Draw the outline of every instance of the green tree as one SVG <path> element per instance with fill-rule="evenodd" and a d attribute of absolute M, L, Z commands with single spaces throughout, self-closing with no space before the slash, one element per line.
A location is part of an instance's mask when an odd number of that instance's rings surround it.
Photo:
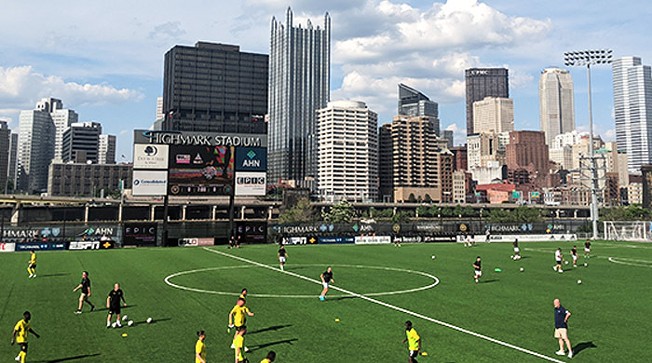
<path fill-rule="evenodd" d="M 283 224 L 298 223 L 303 223 L 314 222 L 316 219 L 316 217 L 314 209 L 307 198 L 300 198 L 294 207 L 287 209 L 282 211 L 279 217 L 279 222 Z"/>
<path fill-rule="evenodd" d="M 410 218 L 414 216 L 413 212 L 407 211 L 399 211 L 393 216 L 392 217 L 392 223 L 406 223 L 410 221 Z"/>
<path fill-rule="evenodd" d="M 541 222 L 543 219 L 541 215 L 541 210 L 536 208 L 520 207 L 511 210 L 503 209 L 491 209 L 488 213 L 487 221 L 494 223 L 528 223 Z"/>
<path fill-rule="evenodd" d="M 322 212 L 322 220 L 332 223 L 350 223 L 354 218 L 356 213 L 355 209 L 351 204 L 351 203 L 345 200 L 342 200 L 336 204 L 332 205 L 328 211 Z"/>

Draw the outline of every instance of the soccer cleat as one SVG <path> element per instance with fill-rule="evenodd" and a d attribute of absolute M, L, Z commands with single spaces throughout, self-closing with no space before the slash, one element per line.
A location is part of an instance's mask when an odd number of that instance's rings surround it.
<path fill-rule="evenodd" d="M 569 350 L 569 352 L 567 356 L 568 358 L 572 358 L 573 356 L 573 352 Z"/>
<path fill-rule="evenodd" d="M 325 301 L 325 297 L 323 296 L 319 296 L 319 300 L 321 301 Z"/>
<path fill-rule="evenodd" d="M 107 322 L 106 328 L 110 328 L 111 327 L 111 323 L 109 322 Z"/>
<path fill-rule="evenodd" d="M 555 353 L 555 354 L 560 356 L 564 356 L 565 354 L 566 353 L 562 350 L 560 350 Z"/>
<path fill-rule="evenodd" d="M 77 310 L 76 309 L 75 314 L 80 315 L 78 314 L 82 314 L 82 311 L 81 310 Z"/>
<path fill-rule="evenodd" d="M 119 328 L 123 327 L 122 326 L 120 322 L 121 321 L 116 321 L 116 326 Z"/>
<path fill-rule="evenodd" d="M 230 348 L 233 349 L 235 349 L 235 345 L 233 344 L 231 344 Z"/>
<path fill-rule="evenodd" d="M 90 309 L 91 312 L 94 311 L 95 307 L 94 305 L 91 305 L 91 311 Z"/>
<path fill-rule="evenodd" d="M 244 348 L 244 352 L 248 352 L 251 350 L 249 348 L 245 346 Z"/>
<path fill-rule="evenodd" d="M 561 273 L 565 272 L 562 270 L 557 271 L 560 273 Z"/>
<path fill-rule="evenodd" d="M 20 359 L 21 361 L 20 354 L 19 356 L 15 357 L 15 361 L 20 362 Z"/>

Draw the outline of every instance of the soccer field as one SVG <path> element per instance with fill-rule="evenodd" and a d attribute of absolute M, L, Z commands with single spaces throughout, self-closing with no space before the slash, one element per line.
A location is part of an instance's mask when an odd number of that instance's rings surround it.
<path fill-rule="evenodd" d="M 289 246 L 286 272 L 279 271 L 275 245 L 246 246 L 235 250 L 217 247 L 130 249 L 95 251 L 38 252 L 38 278 L 28 279 L 26 270 L 29 253 L 0 253 L 0 328 L 6 332 L 6 342 L 0 345 L 0 362 L 12 362 L 19 348 L 9 345 L 10 331 L 26 309 L 32 312 L 32 327 L 42 338 L 31 336 L 27 362 L 193 362 L 196 331 L 206 329 L 207 362 L 233 362 L 232 334 L 227 334 L 227 317 L 242 287 L 249 288 L 247 304 L 256 316 L 248 318 L 245 344 L 251 349 L 246 358 L 259 363 L 269 350 L 277 351 L 277 362 L 407 362 L 404 322 L 410 319 L 421 336 L 427 356 L 420 356 L 419 362 L 500 362 L 569 361 L 554 354 L 558 347 L 554 334 L 552 299 L 558 298 L 572 314 L 569 323 L 569 337 L 575 349 L 575 360 L 586 362 L 649 362 L 648 334 L 652 326 L 652 244 L 595 242 L 591 259 L 580 257 L 578 269 L 566 264 L 564 274 L 553 272 L 554 250 L 561 246 L 567 259 L 572 243 L 521 243 L 524 259 L 512 262 L 510 243 L 492 243 L 466 248 L 459 244 L 433 244 L 357 246 Z M 120 282 L 129 306 L 122 311 L 135 321 L 134 326 L 117 329 L 105 329 L 107 295 L 115 282 Z M 75 316 L 78 293 L 71 292 L 79 283 L 82 269 L 89 271 L 92 282 L 92 298 L 98 309 Z M 335 282 L 325 302 L 319 302 L 319 274 L 332 265 Z M 472 279 L 472 263 L 479 254 L 483 260 L 483 277 L 477 286 Z"/>

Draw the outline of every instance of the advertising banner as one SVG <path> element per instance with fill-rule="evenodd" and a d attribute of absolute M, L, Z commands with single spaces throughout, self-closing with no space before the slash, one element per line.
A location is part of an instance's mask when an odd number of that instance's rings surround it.
<path fill-rule="evenodd" d="M 241 147 L 236 149 L 235 170 L 238 171 L 252 171 L 267 172 L 267 149 L 260 147 Z"/>
<path fill-rule="evenodd" d="M 169 195 L 176 196 L 221 195 L 229 195 L 232 191 L 234 172 L 235 155 L 233 146 L 207 146 L 185 145 L 172 145 L 170 149 L 168 187 Z"/>
<path fill-rule="evenodd" d="M 358 236 L 356 237 L 355 238 L 355 244 L 387 244 L 391 243 L 391 237 L 389 236 Z"/>
<path fill-rule="evenodd" d="M 354 244 L 355 242 L 355 238 L 353 237 L 318 237 L 318 244 Z"/>
<path fill-rule="evenodd" d="M 139 144 L 134 144 L 134 160 L 133 169 L 159 169 L 164 170 L 168 168 L 169 145 Z"/>
<path fill-rule="evenodd" d="M 126 223 L 124 226 L 123 241 L 123 245 L 128 246 L 156 246 L 157 230 L 157 223 Z"/>
<path fill-rule="evenodd" d="M 179 239 L 179 246 L 182 247 L 206 246 L 213 246 L 214 244 L 214 238 L 210 237 L 208 238 L 183 238 Z"/>
<path fill-rule="evenodd" d="M 134 196 L 160 196 L 166 194 L 168 182 L 167 171 L 141 170 L 134 170 L 133 173 L 132 192 Z"/>
<path fill-rule="evenodd" d="M 45 250 L 67 250 L 67 243 L 63 242 L 47 242 L 37 243 L 31 242 L 29 243 L 20 243 L 16 244 L 15 249 L 17 251 Z"/>
<path fill-rule="evenodd" d="M 69 243 L 68 250 L 92 250 L 107 249 L 111 249 L 115 247 L 115 243 L 111 240 L 101 240 L 97 241 L 73 241 Z"/>
<path fill-rule="evenodd" d="M 7 252 L 14 252 L 15 250 L 15 243 L 0 243 L 0 253 Z"/>
<path fill-rule="evenodd" d="M 266 196 L 266 172 L 237 172 L 235 180 L 235 196 Z"/>
<path fill-rule="evenodd" d="M 265 243 L 267 238 L 267 222 L 262 222 L 236 221 L 236 237 L 240 238 L 241 242 L 248 243 Z"/>
<path fill-rule="evenodd" d="M 513 242 L 517 238 L 519 242 L 550 241 L 577 241 L 577 234 L 510 234 L 508 235 L 489 235 L 489 242 Z M 487 236 L 483 235 L 477 235 L 473 238 L 475 242 L 487 242 Z M 464 235 L 457 235 L 457 242 L 465 242 L 467 237 Z"/>

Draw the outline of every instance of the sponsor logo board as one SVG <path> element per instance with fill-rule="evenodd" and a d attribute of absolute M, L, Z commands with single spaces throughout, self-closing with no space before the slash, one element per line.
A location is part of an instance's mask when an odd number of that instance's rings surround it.
<path fill-rule="evenodd" d="M 169 147 L 168 145 L 140 144 L 134 144 L 134 162 L 133 169 L 165 169 L 168 167 Z"/>
<path fill-rule="evenodd" d="M 17 251 L 45 250 L 67 250 L 67 243 L 42 242 L 44 243 L 20 243 L 16 244 L 15 249 Z"/>
<path fill-rule="evenodd" d="M 391 243 L 391 237 L 389 236 L 358 236 L 356 237 L 355 238 L 355 244 L 387 244 Z"/>
<path fill-rule="evenodd" d="M 237 172 L 235 176 L 235 196 L 264 196 L 266 193 L 266 172 Z"/>
<path fill-rule="evenodd" d="M 14 252 L 15 250 L 15 243 L 0 243 L 0 253 L 7 252 Z"/>
<path fill-rule="evenodd" d="M 133 173 L 132 192 L 134 196 L 156 196 L 165 195 L 167 192 L 167 183 L 168 185 L 167 171 L 141 170 L 134 170 Z"/>
<path fill-rule="evenodd" d="M 246 147 L 236 148 L 235 171 L 260 171 L 265 172 L 267 169 L 267 148 L 258 148 L 254 147 L 248 148 Z"/>

